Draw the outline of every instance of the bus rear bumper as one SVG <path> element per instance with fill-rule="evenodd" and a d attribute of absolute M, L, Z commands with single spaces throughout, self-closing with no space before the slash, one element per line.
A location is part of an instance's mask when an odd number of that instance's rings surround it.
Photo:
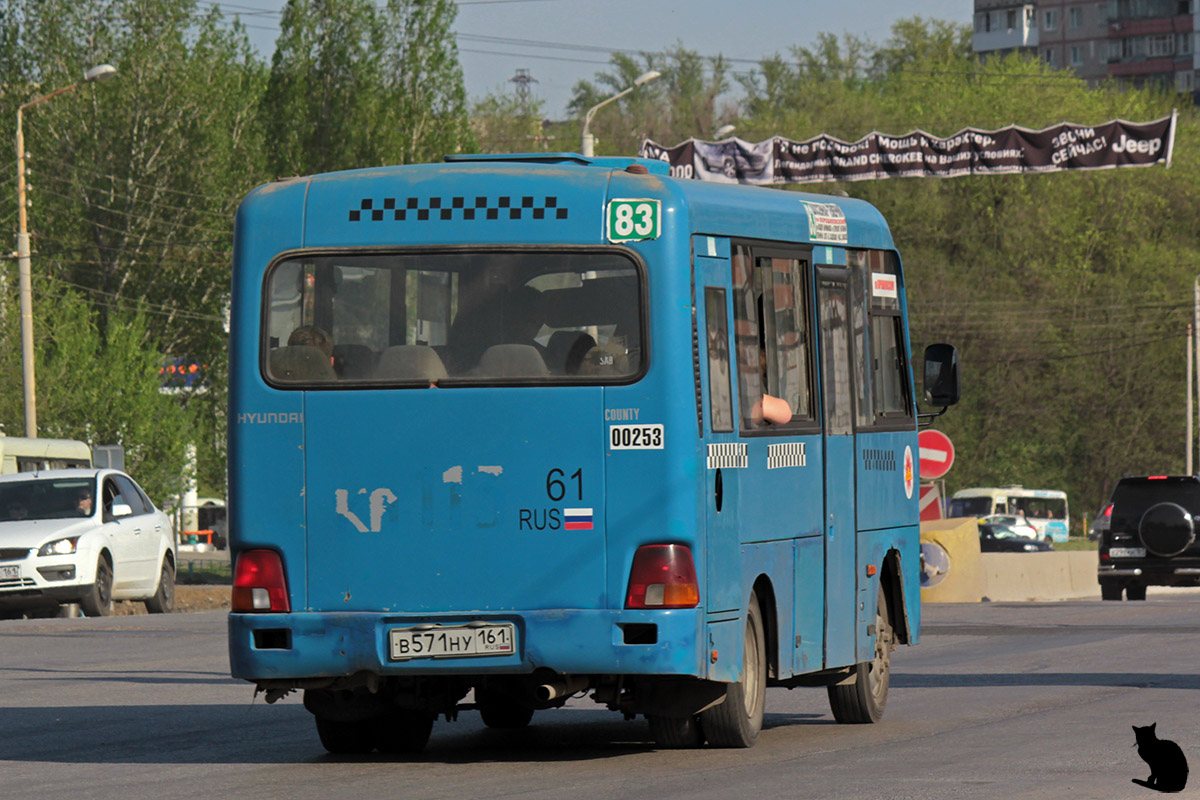
<path fill-rule="evenodd" d="M 496 613 L 415 615 L 367 612 L 230 614 L 227 622 L 232 677 L 255 681 L 266 681 L 346 676 L 365 671 L 385 676 L 526 674 L 543 667 L 565 675 L 604 674 L 706 676 L 703 641 L 704 617 L 699 609 L 674 610 L 555 610 Z M 390 631 L 419 626 L 461 626 L 473 623 L 515 623 L 516 640 L 513 654 L 462 657 L 391 659 L 390 654 Z"/>

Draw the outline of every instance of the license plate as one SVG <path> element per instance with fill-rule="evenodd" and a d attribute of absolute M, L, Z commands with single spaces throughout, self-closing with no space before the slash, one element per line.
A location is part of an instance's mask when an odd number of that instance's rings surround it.
<path fill-rule="evenodd" d="M 18 579 L 20 576 L 20 566 L 0 566 L 0 579 Z"/>
<path fill-rule="evenodd" d="M 1115 558 L 1142 558 L 1146 556 L 1146 549 L 1135 547 L 1114 547 L 1109 550 L 1110 557 Z"/>
<path fill-rule="evenodd" d="M 390 631 L 390 651 L 392 660 L 404 660 L 418 658 L 446 658 L 509 655 L 515 653 L 515 625 L 511 623 L 496 623 L 479 626 L 437 626 L 429 628 L 410 628 L 394 629 Z"/>

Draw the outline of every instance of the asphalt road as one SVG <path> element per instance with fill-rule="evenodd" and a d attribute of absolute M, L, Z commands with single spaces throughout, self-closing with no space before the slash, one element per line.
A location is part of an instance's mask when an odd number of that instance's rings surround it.
<path fill-rule="evenodd" d="M 1149 774 L 1136 752 L 1131 726 L 1158 723 L 1158 735 L 1177 741 L 1196 766 L 1200 764 L 1199 592 L 1158 593 L 1143 603 L 1084 601 L 1043 604 L 926 605 L 923 644 L 897 651 L 886 718 L 875 726 L 839 726 L 831 719 L 824 689 L 769 690 L 764 733 L 753 750 L 659 751 L 651 744 L 644 720 L 627 722 L 587 700 L 537 715 L 530 729 L 514 733 L 487 730 L 472 711 L 453 723 L 438 722 L 426 753 L 417 760 L 326 756 L 297 695 L 268 707 L 248 686 L 227 677 L 223 612 L 98 619 L 0 621 L 0 796 L 7 798 L 287 798 L 700 798 L 1128 798 L 1157 796 L 1130 781 Z"/>

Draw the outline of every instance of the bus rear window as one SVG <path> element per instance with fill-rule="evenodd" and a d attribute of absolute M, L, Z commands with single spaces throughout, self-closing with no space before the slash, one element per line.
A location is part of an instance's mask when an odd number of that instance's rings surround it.
<path fill-rule="evenodd" d="M 291 258 L 275 264 L 268 275 L 263 343 L 265 375 L 272 384 L 302 386 L 350 384 L 415 386 L 471 384 L 513 384 L 628 383 L 642 371 L 642 282 L 637 264 L 626 254 L 610 250 L 455 252 L 321 254 Z"/>
<path fill-rule="evenodd" d="M 972 498 L 954 498 L 950 500 L 949 517 L 987 516 L 993 513 L 991 497 L 974 497 Z"/>

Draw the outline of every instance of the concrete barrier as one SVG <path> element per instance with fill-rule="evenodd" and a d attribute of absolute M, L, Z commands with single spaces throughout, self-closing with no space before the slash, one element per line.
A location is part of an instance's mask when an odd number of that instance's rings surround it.
<path fill-rule="evenodd" d="M 980 553 L 976 518 L 955 518 L 921 523 L 921 542 L 938 544 L 949 556 L 950 568 L 937 584 L 921 588 L 922 602 L 1032 601 L 1050 601 L 1099 597 L 1099 588 L 1096 576 L 1097 556 L 1095 551 L 1078 551 L 1027 553 Z"/>
<path fill-rule="evenodd" d="M 981 553 L 982 594 L 985 598 L 994 601 L 1050 601 L 1099 597 L 1099 587 L 1096 576 L 1097 554 L 1093 551 L 1069 551 L 1038 553 Z"/>

